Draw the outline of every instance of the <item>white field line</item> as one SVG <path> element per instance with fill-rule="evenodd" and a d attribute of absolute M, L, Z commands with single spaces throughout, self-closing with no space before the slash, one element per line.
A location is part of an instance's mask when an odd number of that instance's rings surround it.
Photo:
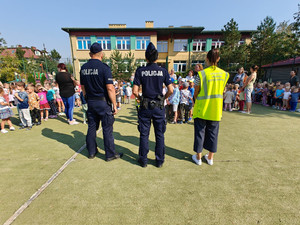
<path fill-rule="evenodd" d="M 34 201 L 55 179 L 60 175 L 63 171 L 77 156 L 80 153 L 86 148 L 86 144 L 84 144 L 80 149 L 63 164 L 47 181 L 30 197 L 14 214 L 4 223 L 4 225 L 8 225 L 12 224 L 15 219 Z M 102 129 L 101 127 L 101 129 L 97 131 L 97 135 Z"/>

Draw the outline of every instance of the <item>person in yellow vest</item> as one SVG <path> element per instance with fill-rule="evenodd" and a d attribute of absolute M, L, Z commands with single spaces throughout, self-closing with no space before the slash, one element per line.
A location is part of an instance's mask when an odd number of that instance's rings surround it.
<path fill-rule="evenodd" d="M 219 49 L 213 49 L 208 52 L 206 59 L 206 63 L 209 67 L 199 72 L 195 80 L 195 91 L 194 95 L 196 100 L 195 102 L 193 114 L 194 122 L 194 150 L 196 154 L 192 156 L 193 161 L 198 165 L 202 164 L 201 155 L 203 148 L 204 148 L 210 152 L 204 156 L 206 160 L 209 165 L 213 165 L 213 157 L 217 150 L 217 146 L 219 129 L 219 122 L 222 116 L 223 100 L 223 92 L 226 84 L 229 78 L 229 74 L 216 66 L 220 59 L 219 54 Z"/>

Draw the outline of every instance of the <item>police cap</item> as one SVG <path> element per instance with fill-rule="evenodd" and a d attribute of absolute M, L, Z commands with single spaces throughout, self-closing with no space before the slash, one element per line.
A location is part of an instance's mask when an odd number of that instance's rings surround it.
<path fill-rule="evenodd" d="M 158 52 L 156 48 L 155 47 L 152 42 L 150 42 L 147 47 L 145 54 L 147 60 L 149 60 L 149 62 L 153 62 L 157 60 L 158 56 Z"/>
<path fill-rule="evenodd" d="M 95 54 L 102 51 L 102 48 L 100 44 L 96 42 L 92 44 L 90 48 L 90 52 L 94 54 Z"/>

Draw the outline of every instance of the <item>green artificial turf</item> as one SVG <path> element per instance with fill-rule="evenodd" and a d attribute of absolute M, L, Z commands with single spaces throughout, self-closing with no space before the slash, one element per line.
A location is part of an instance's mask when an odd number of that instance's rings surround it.
<path fill-rule="evenodd" d="M 168 124 L 165 136 L 166 158 L 164 166 L 160 169 L 155 167 L 154 152 L 155 142 L 153 126 L 150 133 L 150 141 L 149 164 L 147 168 L 141 168 L 136 161 L 138 153 L 139 138 L 135 106 L 126 104 L 116 117 L 114 128 L 115 143 L 117 151 L 125 153 L 123 159 L 110 162 L 104 161 L 102 132 L 97 137 L 100 154 L 93 160 L 88 160 L 86 148 L 45 191 L 17 218 L 14 224 L 299 224 L 300 198 L 299 170 L 300 142 L 299 137 L 300 113 L 283 112 L 260 106 L 254 106 L 252 115 L 241 114 L 237 112 L 224 112 L 220 128 L 218 152 L 215 156 L 213 167 L 204 163 L 199 167 L 190 160 L 193 153 L 193 123 L 180 125 Z M 18 130 L 1 136 L 0 165 L 0 223 L 3 223 L 84 144 L 87 125 L 68 126 L 63 118 L 48 121 L 30 131 Z M 77 110 L 75 116 L 79 121 L 82 113 Z"/>

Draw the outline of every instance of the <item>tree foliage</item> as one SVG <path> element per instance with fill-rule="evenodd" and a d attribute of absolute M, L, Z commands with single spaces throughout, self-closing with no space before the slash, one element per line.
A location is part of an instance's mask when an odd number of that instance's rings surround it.
<path fill-rule="evenodd" d="M 20 60 L 13 56 L 11 56 L 7 54 L 8 55 L 0 56 L 0 77 L 1 81 L 5 82 L 12 81 L 15 79 L 15 73 L 20 73 L 20 69 L 19 68 L 20 64 Z"/>
<path fill-rule="evenodd" d="M 131 75 L 135 70 L 137 66 L 136 61 L 132 52 L 130 52 L 124 56 L 122 56 L 122 54 L 120 51 L 116 50 L 114 50 L 111 55 L 109 59 L 111 70 L 114 78 L 115 78 L 119 80 L 129 80 L 129 79 Z"/>
<path fill-rule="evenodd" d="M 221 59 L 220 64 L 225 70 L 230 71 L 236 70 L 239 67 L 245 63 L 248 53 L 249 52 L 247 46 L 244 44 L 240 45 L 239 43 L 241 39 L 241 34 L 239 30 L 238 31 L 238 26 L 237 22 L 232 19 L 225 25 L 224 24 L 224 29 L 222 29 L 224 41 L 225 43 L 221 48 L 220 50 L 221 54 Z"/>

